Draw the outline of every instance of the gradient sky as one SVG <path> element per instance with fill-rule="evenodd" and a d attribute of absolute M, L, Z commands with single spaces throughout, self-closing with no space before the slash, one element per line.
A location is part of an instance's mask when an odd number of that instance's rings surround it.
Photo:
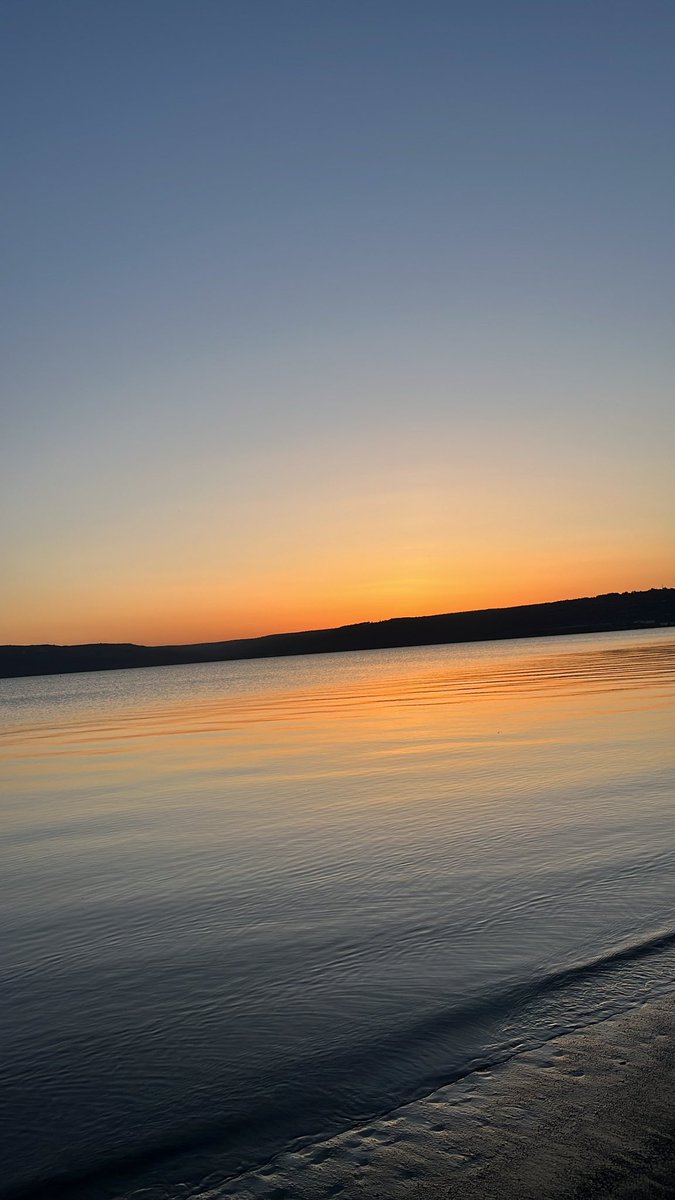
<path fill-rule="evenodd" d="M 1 15 L 3 136 L 1 538 L 3 589 L 0 641 L 186 641 L 675 584 L 675 6 L 668 0 L 112 0 L 5 0 Z"/>

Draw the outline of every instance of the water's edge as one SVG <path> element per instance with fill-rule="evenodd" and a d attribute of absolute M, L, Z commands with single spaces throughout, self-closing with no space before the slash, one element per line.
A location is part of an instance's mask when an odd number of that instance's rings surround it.
<path fill-rule="evenodd" d="M 250 1157 L 233 1172 L 203 1180 L 196 1194 L 207 1200 L 251 1200 L 274 1195 L 275 1200 L 307 1195 L 308 1200 L 348 1192 L 350 1181 L 359 1176 L 358 1168 L 367 1163 L 373 1177 L 383 1166 L 371 1143 L 391 1147 L 385 1172 L 393 1173 L 408 1196 L 411 1170 L 391 1152 L 393 1143 L 417 1141 L 417 1153 L 428 1154 L 421 1146 L 430 1133 L 438 1133 L 436 1107 L 465 1104 L 469 1092 L 475 1104 L 503 1103 L 484 1082 L 486 1078 L 508 1079 L 508 1069 L 522 1062 L 526 1068 L 563 1053 L 569 1039 L 579 1039 L 579 1053 L 585 1054 L 591 1031 L 614 1029 L 641 1010 L 657 1009 L 675 1018 L 675 952 L 675 929 L 667 929 L 635 942 L 619 945 L 606 953 L 547 974 L 539 980 L 507 989 L 499 996 L 445 1015 L 456 1033 L 463 1023 L 471 1024 L 485 1007 L 494 1013 L 532 1004 L 539 996 L 561 991 L 578 980 L 597 979 L 645 959 L 669 957 L 661 982 L 651 984 L 647 998 L 638 992 L 632 1000 L 616 998 L 570 1023 L 563 1021 L 550 1029 L 547 1036 L 524 1033 L 514 1045 L 501 1047 L 491 1054 L 474 1058 L 452 1074 L 432 1074 L 395 1103 L 360 1113 L 355 1120 L 268 1144 L 261 1158 Z M 143 1186 L 145 1175 L 149 1184 L 159 1163 L 165 1168 L 166 1186 L 183 1195 L 179 1181 L 191 1173 L 193 1156 L 207 1154 L 214 1160 L 248 1122 L 244 1119 L 225 1125 L 220 1121 L 187 1131 L 128 1159 L 100 1161 L 93 1170 L 51 1176 L 0 1192 L 4 1200 L 88 1199 L 94 1196 L 153 1198 L 156 1192 Z M 410 1030 L 412 1052 L 437 1032 L 430 1023 Z M 323 1177 L 316 1179 L 315 1166 L 334 1158 L 329 1184 Z M 450 1122 L 447 1153 L 456 1158 L 458 1129 Z M 362 1054 L 356 1053 L 348 1068 L 356 1072 L 370 1069 Z M 494 1127 L 494 1115 L 482 1110 L 474 1125 L 486 1122 Z M 381 1132 L 393 1124 L 398 1132 L 394 1141 Z M 397 1196 L 395 1180 L 389 1179 L 387 1196 Z M 380 1043 L 378 1048 L 395 1054 L 397 1048 Z M 476 1151 L 463 1150 L 463 1156 L 473 1159 Z M 338 1189 L 334 1175 L 343 1179 Z"/>
<path fill-rule="evenodd" d="M 251 1185 L 258 1197 L 296 1195 L 281 1179 L 289 1155 L 304 1155 L 321 1186 L 320 1147 L 342 1137 L 346 1175 L 333 1179 L 337 1196 L 377 1149 L 358 1129 L 403 1117 L 401 1106 L 428 1103 L 440 1088 L 467 1089 L 573 1030 L 583 1030 L 671 993 L 675 976 L 675 757 L 675 642 L 665 630 L 643 633 L 399 652 L 2 681 L 0 759 L 6 777 L 0 869 L 5 890 L 0 1118 L 8 1133 L 0 1193 L 6 1199 L 171 1200 Z M 349 1139 L 356 1139 L 361 1165 L 350 1158 Z"/>
<path fill-rule="evenodd" d="M 199 1192 L 203 1200 L 260 1200 L 265 1197 L 317 1200 L 339 1195 L 367 1200 L 423 1200 L 534 1200 L 575 1197 L 674 1195 L 675 1189 L 675 999 L 673 995 L 649 1000 L 627 1011 L 555 1037 L 494 1064 L 490 1062 L 426 1096 L 328 1139 L 294 1146 L 251 1172 Z"/>

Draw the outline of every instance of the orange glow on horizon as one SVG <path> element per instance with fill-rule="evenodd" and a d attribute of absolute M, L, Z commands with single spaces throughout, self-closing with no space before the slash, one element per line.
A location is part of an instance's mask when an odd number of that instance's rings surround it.
<path fill-rule="evenodd" d="M 195 583 L 155 594 L 126 591 L 105 595 L 105 604 L 97 597 L 54 596 L 49 605 L 24 606 L 22 612 L 5 611 L 4 628 L 0 641 L 5 644 L 128 642 L 151 645 L 210 642 L 405 617 L 540 603 L 606 593 L 675 585 L 674 573 L 665 579 L 657 561 L 647 561 L 630 571 L 625 564 L 608 563 L 571 570 L 558 563 L 511 570 L 499 579 L 487 573 L 460 586 L 448 579 L 391 578 L 368 582 L 351 579 L 324 588 L 306 578 L 298 588 L 274 588 L 271 580 L 250 599 L 243 591 L 214 586 L 199 588 Z"/>
<path fill-rule="evenodd" d="M 56 539 L 48 526 L 40 541 L 17 547 L 20 566 L 5 584 L 0 627 L 0 644 L 131 642 L 150 645 L 208 642 L 446 612 L 500 607 L 675 585 L 675 557 L 669 507 L 657 489 L 638 501 L 609 478 L 590 474 L 571 490 L 532 454 L 521 473 L 484 450 L 480 476 L 460 463 L 447 475 L 445 464 L 404 454 L 398 443 L 391 450 L 391 465 L 377 472 L 367 461 L 348 470 L 348 459 L 330 464 L 307 451 L 279 467 L 271 454 L 252 465 L 249 489 L 222 496 L 211 480 L 184 510 L 171 511 L 161 502 L 121 509 L 114 524 L 102 528 L 84 508 L 82 518 Z"/>

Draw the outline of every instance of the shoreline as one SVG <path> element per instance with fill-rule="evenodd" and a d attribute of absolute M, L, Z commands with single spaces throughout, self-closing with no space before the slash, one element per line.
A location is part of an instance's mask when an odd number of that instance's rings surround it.
<path fill-rule="evenodd" d="M 75 645 L 0 645 L 0 678 L 11 678 L 284 657 L 494 641 L 613 632 L 642 632 L 675 627 L 675 588 L 660 588 L 647 591 L 616 593 L 536 604 L 364 622 L 334 628 L 272 634 L 256 637 L 195 644 L 148 646 L 131 643 L 94 643 Z"/>
<path fill-rule="evenodd" d="M 480 1070 L 398 1110 L 321 1142 L 287 1151 L 261 1167 L 197 1194 L 207 1200 L 263 1200 L 273 1196 L 285 1200 L 322 1200 L 335 1196 L 358 1200 L 573 1200 L 606 1197 L 626 1199 L 675 1196 L 675 996 L 668 995 L 571 1033 L 557 1036 L 539 1048 L 519 1053 L 497 1068 Z"/>

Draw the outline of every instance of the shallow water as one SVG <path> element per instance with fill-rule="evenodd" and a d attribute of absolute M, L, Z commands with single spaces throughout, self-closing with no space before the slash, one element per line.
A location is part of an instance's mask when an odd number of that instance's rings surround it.
<path fill-rule="evenodd" d="M 3 1195 L 127 1196 L 145 1186 L 153 1197 L 174 1197 L 209 1187 L 301 1140 L 326 1136 L 400 1105 L 472 1070 L 671 988 L 675 960 L 675 637 L 662 630 L 1 681 L 3 924 L 0 1119 L 6 1131 Z"/>

